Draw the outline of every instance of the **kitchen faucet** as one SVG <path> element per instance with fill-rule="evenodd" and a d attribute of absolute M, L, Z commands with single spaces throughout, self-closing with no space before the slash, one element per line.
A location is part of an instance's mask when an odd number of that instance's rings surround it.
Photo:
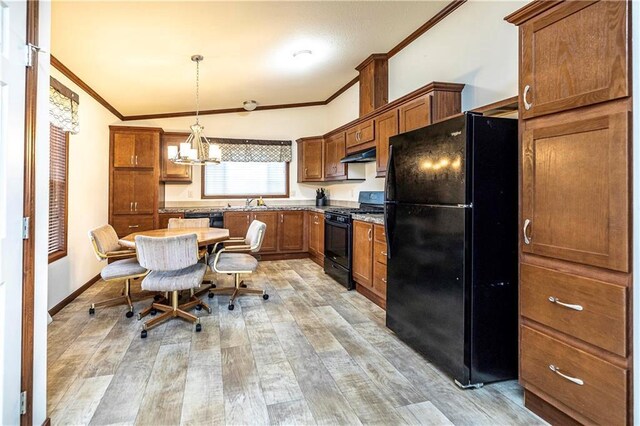
<path fill-rule="evenodd" d="M 255 199 L 251 198 L 247 198 L 246 201 L 245 206 L 248 207 L 252 204 L 250 203 Z"/>

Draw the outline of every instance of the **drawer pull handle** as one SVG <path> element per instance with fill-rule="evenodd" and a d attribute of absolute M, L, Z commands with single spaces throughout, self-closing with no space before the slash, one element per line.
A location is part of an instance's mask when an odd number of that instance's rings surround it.
<path fill-rule="evenodd" d="M 385 278 L 381 278 L 381 281 L 385 283 L 387 283 L 387 280 Z"/>
<path fill-rule="evenodd" d="M 531 88 L 529 85 L 526 85 L 524 89 L 523 96 L 523 100 L 524 106 L 526 110 L 530 110 L 533 105 L 533 104 L 528 102 L 527 100 L 527 96 Z"/>
<path fill-rule="evenodd" d="M 380 254 L 384 256 L 387 256 L 387 252 L 383 251 L 381 251 Z"/>
<path fill-rule="evenodd" d="M 576 378 L 566 375 L 561 372 L 559 368 L 553 365 L 549 365 L 550 370 L 567 380 L 578 385 L 584 385 L 584 381 L 578 378 Z"/>
<path fill-rule="evenodd" d="M 139 225 L 130 225 L 127 227 L 132 228 L 139 228 Z"/>
<path fill-rule="evenodd" d="M 552 296 L 551 295 L 548 299 L 551 303 L 555 303 L 561 306 L 578 311 L 582 311 L 583 310 L 583 306 L 575 304 L 570 304 L 562 302 L 557 298 Z"/>

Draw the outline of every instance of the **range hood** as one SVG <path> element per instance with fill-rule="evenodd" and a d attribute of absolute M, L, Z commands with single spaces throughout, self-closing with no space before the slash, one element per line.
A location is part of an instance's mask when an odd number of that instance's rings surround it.
<path fill-rule="evenodd" d="M 341 163 L 359 163 L 370 162 L 375 161 L 376 157 L 376 148 L 372 148 L 367 150 L 357 153 L 349 155 L 345 157 L 340 160 Z"/>

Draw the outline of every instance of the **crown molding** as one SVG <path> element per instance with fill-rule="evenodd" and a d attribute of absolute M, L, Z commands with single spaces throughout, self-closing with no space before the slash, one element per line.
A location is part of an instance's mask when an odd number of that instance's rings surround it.
<path fill-rule="evenodd" d="M 531 18 L 538 15 L 544 11 L 553 7 L 562 2 L 562 0 L 535 0 L 522 7 L 504 18 L 505 21 L 518 26 L 522 24 Z"/>
<path fill-rule="evenodd" d="M 72 81 L 122 121 L 127 121 L 185 117 L 194 116 L 196 111 L 171 112 L 133 115 L 123 115 L 114 107 L 54 56 L 51 55 L 51 65 Z M 468 0 L 454 0 L 449 3 L 439 12 L 395 46 L 387 54 L 372 54 L 355 69 L 357 69 L 365 65 L 372 60 L 379 58 L 391 58 L 458 8 Z M 258 106 L 254 111 L 309 107 L 327 105 L 359 81 L 359 75 L 340 88 L 325 100 L 298 103 L 278 104 Z M 199 111 L 198 115 L 209 115 L 235 113 L 247 112 L 243 107 L 235 108 L 215 109 Z"/>
<path fill-rule="evenodd" d="M 114 107 L 101 96 L 67 67 L 63 64 L 52 54 L 50 56 L 50 64 L 59 71 L 93 98 L 122 121 L 125 117 Z"/>
<path fill-rule="evenodd" d="M 390 58 L 402 50 L 450 14 L 465 3 L 468 0 L 453 0 L 448 4 L 439 12 L 431 18 L 424 24 L 391 49 L 387 54 L 387 58 Z"/>

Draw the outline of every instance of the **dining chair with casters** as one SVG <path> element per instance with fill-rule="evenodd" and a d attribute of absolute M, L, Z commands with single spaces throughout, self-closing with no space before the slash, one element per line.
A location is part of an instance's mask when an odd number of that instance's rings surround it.
<path fill-rule="evenodd" d="M 213 254 L 209 259 L 209 264 L 214 271 L 219 273 L 234 274 L 234 287 L 223 287 L 209 290 L 209 297 L 213 297 L 216 294 L 226 294 L 231 293 L 228 308 L 234 310 L 234 303 L 237 296 L 244 294 L 261 294 L 266 301 L 269 297 L 265 290 L 257 289 L 251 289 L 241 285 L 240 274 L 250 274 L 256 271 L 258 264 L 258 260 L 249 253 L 257 253 L 261 248 L 266 230 L 266 224 L 260 221 L 254 220 L 250 226 L 245 239 L 245 244 L 238 244 L 238 240 L 229 240 L 222 243 L 230 242 L 234 244 L 225 244 L 223 248 Z"/>
<path fill-rule="evenodd" d="M 170 218 L 168 221 L 168 229 L 202 228 L 210 228 L 210 222 L 208 218 Z M 190 291 L 190 297 L 197 297 L 208 292 L 210 288 L 215 288 L 216 286 L 212 279 L 207 279 L 207 275 L 205 272 L 205 278 L 200 288 L 196 290 L 192 289 Z M 208 255 L 208 250 L 206 246 L 205 248 L 199 250 L 199 258 L 207 265 Z M 204 303 L 200 305 L 196 305 L 198 310 L 204 307 L 211 312 L 209 308 Z"/>
<path fill-rule="evenodd" d="M 148 271 L 137 262 L 135 250 L 125 249 L 121 247 L 118 241 L 118 237 L 113 227 L 107 224 L 89 231 L 89 237 L 93 248 L 97 258 L 102 261 L 113 261 L 109 263 L 101 270 L 100 275 L 105 282 L 124 282 L 123 288 L 120 296 L 106 300 L 92 303 L 89 309 L 89 314 L 93 315 L 97 307 L 103 307 L 121 305 L 127 305 L 129 309 L 126 313 L 127 318 L 132 317 L 134 309 L 132 304 L 131 285 L 131 280 L 145 276 Z M 139 294 L 139 298 L 149 297 L 153 296 L 153 294 Z"/>
<path fill-rule="evenodd" d="M 152 308 L 163 313 L 143 324 L 142 338 L 147 337 L 147 331 L 167 320 L 175 318 L 180 318 L 195 324 L 195 329 L 198 333 L 202 328 L 198 317 L 186 311 L 198 305 L 199 300 L 191 300 L 184 304 L 179 304 L 178 297 L 179 292 L 183 290 L 189 290 L 200 286 L 206 270 L 207 265 L 199 261 L 197 237 L 195 233 L 175 236 L 158 238 L 139 235 L 135 237 L 138 262 L 150 271 L 142 281 L 142 289 L 151 291 L 170 292 L 170 304 L 154 302 Z"/>

